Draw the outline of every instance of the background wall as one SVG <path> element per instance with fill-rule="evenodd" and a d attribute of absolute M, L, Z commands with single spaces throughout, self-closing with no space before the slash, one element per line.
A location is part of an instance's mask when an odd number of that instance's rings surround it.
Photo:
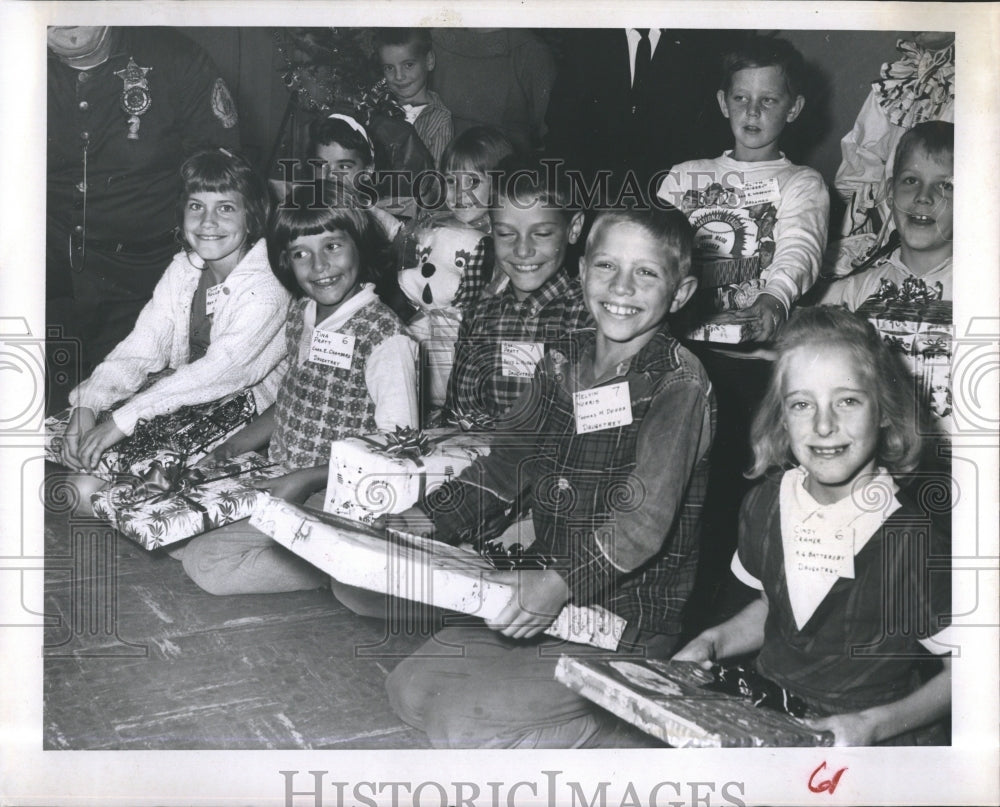
<path fill-rule="evenodd" d="M 788 153 L 793 160 L 811 165 L 821 172 L 831 186 L 840 160 L 840 140 L 852 127 L 858 112 L 882 64 L 896 58 L 895 41 L 906 33 L 897 31 L 779 31 L 780 35 L 792 42 L 804 55 L 812 70 L 815 87 L 794 132 L 789 130 Z M 283 64 L 272 37 L 271 28 L 238 28 L 183 27 L 181 31 L 207 49 L 213 56 L 237 101 L 245 148 L 253 159 L 261 162 L 269 157 L 279 132 L 289 96 L 279 75 Z"/>

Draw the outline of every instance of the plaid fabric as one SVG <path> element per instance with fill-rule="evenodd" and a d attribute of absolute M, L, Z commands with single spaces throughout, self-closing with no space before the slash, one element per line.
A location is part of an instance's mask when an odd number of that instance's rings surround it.
<path fill-rule="evenodd" d="M 663 329 L 606 384 L 628 382 L 633 423 L 581 435 L 575 433 L 573 395 L 581 369 L 593 361 L 595 333 L 591 328 L 574 333 L 569 341 L 576 354 L 573 362 L 551 349 L 529 390 L 499 423 L 491 454 L 473 464 L 458 479 L 437 489 L 424 503 L 442 540 L 496 513 L 522 489 L 530 488 L 537 550 L 553 556 L 577 604 L 598 602 L 629 621 L 629 626 L 657 633 L 679 634 L 681 612 L 692 589 L 697 565 L 701 507 L 708 479 L 708 454 L 714 430 L 715 410 L 709 382 L 699 362 Z"/>
<path fill-rule="evenodd" d="M 481 239 L 471 259 L 467 262 L 459 286 L 452 303 L 464 313 L 468 313 L 470 308 L 474 305 L 493 276 L 495 265 L 495 260 L 492 237 Z"/>
<path fill-rule="evenodd" d="M 855 557 L 855 579 L 840 578 L 803 628 L 798 630 L 788 600 L 780 522 L 779 480 L 768 479 L 746 495 L 741 512 L 738 558 L 746 571 L 761 582 L 770 604 L 763 647 L 755 663 L 762 674 L 800 696 L 821 715 L 853 712 L 902 699 L 914 689 L 914 662 L 930 657 L 919 641 L 939 633 L 951 619 L 950 539 L 930 513 L 903 489 L 896 494 L 900 505 Z"/>
<path fill-rule="evenodd" d="M 502 342 L 544 342 L 548 347 L 571 332 L 591 323 L 590 313 L 585 308 L 579 282 L 561 271 L 523 301 L 517 300 L 509 284 L 496 295 L 481 297 L 465 310 L 455 349 L 455 360 L 449 384 L 446 408 L 464 428 L 493 429 L 498 419 L 530 384 L 531 378 L 502 375 Z"/>
<path fill-rule="evenodd" d="M 392 310 L 378 300 L 369 303 L 353 315 L 340 332 L 355 336 L 354 357 L 349 370 L 309 362 L 300 356 L 300 345 L 304 329 L 304 310 L 310 299 L 305 297 L 291 302 L 286 323 L 286 335 L 289 365 L 278 391 L 275 407 L 275 429 L 270 443 L 269 456 L 294 468 L 305 468 L 328 463 L 331 442 L 347 436 L 376 432 L 375 403 L 368 391 L 365 374 L 368 356 L 382 342 L 402 332 L 402 325 Z"/>

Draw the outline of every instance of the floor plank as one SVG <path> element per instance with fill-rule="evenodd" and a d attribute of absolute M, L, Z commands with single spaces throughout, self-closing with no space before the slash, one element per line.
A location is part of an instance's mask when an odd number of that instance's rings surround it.
<path fill-rule="evenodd" d="M 426 748 L 426 737 L 403 724 L 389 708 L 384 691 L 385 677 L 395 664 L 424 640 L 416 635 L 387 635 L 383 621 L 361 618 L 345 609 L 327 589 L 286 594 L 216 597 L 199 590 L 165 551 L 148 552 L 93 520 L 72 518 L 55 506 L 46 512 L 46 615 L 52 623 L 46 630 L 44 653 L 44 748 L 49 749 L 193 749 Z"/>

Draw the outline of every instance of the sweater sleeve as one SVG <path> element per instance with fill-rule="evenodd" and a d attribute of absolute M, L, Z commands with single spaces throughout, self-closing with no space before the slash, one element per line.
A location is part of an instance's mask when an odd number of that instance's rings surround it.
<path fill-rule="evenodd" d="M 209 402 L 257 383 L 276 367 L 285 355 L 283 328 L 288 296 L 271 275 L 249 277 L 234 290 L 224 308 L 215 315 L 208 349 L 204 357 L 194 362 L 182 365 L 172 374 L 130 400 L 113 414 L 115 422 L 124 433 L 131 434 L 138 420 L 170 413 L 183 406 Z"/>
<path fill-rule="evenodd" d="M 416 387 L 417 346 L 409 337 L 401 334 L 390 337 L 374 348 L 365 363 L 365 381 L 370 395 L 375 403 L 375 420 L 380 431 L 391 431 L 396 427 L 416 427 L 418 423 L 418 405 Z"/>
<path fill-rule="evenodd" d="M 797 300 L 814 285 L 818 278 L 827 239 L 829 210 L 829 195 L 825 184 L 819 173 L 811 169 L 797 171 L 782 187 L 775 228 L 775 252 L 772 262 L 763 272 L 764 287 L 762 291 L 777 298 L 788 312 Z"/>
<path fill-rule="evenodd" d="M 175 257 L 154 289 L 153 296 L 142 310 L 131 333 L 111 351 L 90 377 L 70 393 L 69 400 L 72 407 L 86 407 L 98 412 L 131 395 L 144 383 L 148 375 L 166 368 L 170 359 L 177 313 L 176 298 L 184 282 L 183 256 Z M 131 434 L 132 426 L 126 429 L 117 418 L 115 423 L 127 434 Z"/>
<path fill-rule="evenodd" d="M 678 567 L 696 548 L 696 532 L 683 520 L 682 511 L 697 463 L 707 456 L 713 437 L 710 400 L 702 385 L 691 378 L 678 378 L 666 384 L 655 396 L 641 424 L 638 435 L 636 465 L 620 495 L 616 495 L 612 516 L 597 529 L 582 534 L 566 578 L 574 601 L 582 603 L 593 601 L 597 592 L 605 590 L 614 578 L 636 569 L 662 550 L 666 541 L 670 542 L 664 551 L 676 558 Z"/>

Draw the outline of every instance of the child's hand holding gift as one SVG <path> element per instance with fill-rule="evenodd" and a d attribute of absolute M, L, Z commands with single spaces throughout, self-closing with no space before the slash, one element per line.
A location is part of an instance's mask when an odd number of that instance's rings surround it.
<path fill-rule="evenodd" d="M 77 455 L 82 468 L 89 471 L 97 468 L 101 458 L 104 452 L 126 437 L 114 422 L 113 418 L 109 418 L 106 422 L 92 427 L 81 439 Z"/>
<path fill-rule="evenodd" d="M 727 312 L 716 317 L 715 321 L 719 322 L 744 324 L 749 326 L 749 341 L 764 343 L 771 341 L 779 328 L 785 321 L 787 316 L 784 306 L 776 297 L 766 293 L 761 293 L 751 305 L 746 308 Z"/>
<path fill-rule="evenodd" d="M 63 439 L 61 455 L 65 465 L 76 470 L 83 470 L 80 458 L 80 449 L 84 437 L 96 424 L 96 415 L 92 409 L 85 407 L 76 407 L 72 411 Z"/>
<path fill-rule="evenodd" d="M 388 514 L 378 517 L 372 525 L 377 529 L 391 529 L 404 534 L 428 538 L 434 538 L 434 526 L 432 520 L 418 507 L 414 506 L 398 514 Z"/>
<path fill-rule="evenodd" d="M 495 619 L 486 621 L 489 627 L 510 638 L 517 639 L 527 639 L 543 631 L 551 625 L 569 598 L 569 589 L 561 575 L 554 570 L 523 570 L 499 573 L 496 580 L 512 585 L 514 593 L 509 603 Z"/>

